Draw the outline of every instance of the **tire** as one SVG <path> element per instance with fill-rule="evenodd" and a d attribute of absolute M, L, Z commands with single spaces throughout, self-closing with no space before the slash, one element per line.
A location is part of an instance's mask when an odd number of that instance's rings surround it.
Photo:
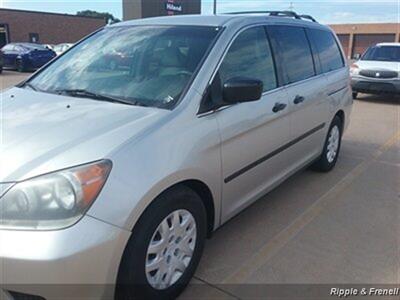
<path fill-rule="evenodd" d="M 17 60 L 16 63 L 16 65 L 17 71 L 21 73 L 25 71 L 25 68 L 22 61 L 21 60 Z"/>
<path fill-rule="evenodd" d="M 318 160 L 313 164 L 312 168 L 317 171 L 324 172 L 328 172 L 332 170 L 335 166 L 340 152 L 342 135 L 343 131 L 343 124 L 341 119 L 337 116 L 335 116 L 329 128 L 322 153 Z M 329 149 L 335 150 L 333 151 Z"/>
<path fill-rule="evenodd" d="M 162 194 L 148 207 L 140 218 L 131 235 L 123 255 L 118 275 L 115 295 L 115 299 L 120 300 L 144 299 L 148 300 L 155 299 L 175 299 L 185 288 L 193 276 L 201 257 L 206 237 L 207 223 L 206 210 L 200 197 L 190 188 L 183 186 L 179 186 L 170 189 Z M 184 251 L 179 253 L 171 247 L 177 247 L 179 238 L 171 234 L 174 223 L 168 224 L 168 230 L 163 232 L 168 232 L 167 238 L 163 239 L 158 229 L 164 224 L 163 221 L 173 213 L 185 213 L 184 217 L 179 217 L 178 220 L 189 220 L 189 215 L 193 217 L 194 222 L 190 223 L 190 227 L 183 228 L 181 233 L 184 237 L 179 241 L 187 241 L 192 244 L 193 251 L 192 256 L 186 263 L 186 269 L 179 274 L 175 273 L 176 281 L 172 282 L 173 277 L 165 275 L 166 270 L 172 269 L 168 264 L 174 262 L 176 258 L 186 252 Z M 155 261 L 161 257 L 162 265 L 157 271 L 146 272 L 146 264 L 152 259 Z M 157 256 L 148 253 L 149 246 L 156 238 L 160 238 L 158 242 L 164 245 L 154 248 L 161 249 Z M 172 278 L 169 286 L 156 286 L 151 281 L 158 276 L 162 278 Z M 195 237 L 187 236 L 188 232 L 193 232 L 194 227 Z M 163 240 L 168 241 L 165 247 Z M 168 256 L 173 259 L 168 261 Z M 152 270 L 150 266 L 148 270 Z"/>
<path fill-rule="evenodd" d="M 358 95 L 358 92 L 352 92 L 352 97 L 353 99 L 357 99 Z"/>

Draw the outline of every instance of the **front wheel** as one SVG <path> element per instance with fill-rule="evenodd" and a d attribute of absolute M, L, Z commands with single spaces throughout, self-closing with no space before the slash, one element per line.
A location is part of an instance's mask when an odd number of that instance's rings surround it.
<path fill-rule="evenodd" d="M 324 146 L 323 151 L 319 159 L 314 163 L 313 168 L 316 170 L 323 172 L 328 172 L 332 170 L 336 164 L 339 154 L 341 145 L 341 141 L 343 128 L 342 120 L 337 116 L 335 116 L 330 126 L 326 139 Z"/>
<path fill-rule="evenodd" d="M 119 272 L 116 293 L 116 299 L 120 300 L 137 299 L 175 299 L 184 289 L 194 274 L 201 257 L 206 237 L 207 220 L 205 208 L 200 198 L 192 189 L 182 186 L 171 189 L 159 196 L 149 207 L 141 217 L 134 229 L 123 256 Z"/>
<path fill-rule="evenodd" d="M 358 92 L 352 92 L 352 97 L 353 99 L 357 99 L 358 95 Z"/>
<path fill-rule="evenodd" d="M 16 67 L 18 72 L 22 72 L 21 73 L 25 71 L 25 68 L 23 63 L 22 60 L 17 60 L 16 63 Z"/>

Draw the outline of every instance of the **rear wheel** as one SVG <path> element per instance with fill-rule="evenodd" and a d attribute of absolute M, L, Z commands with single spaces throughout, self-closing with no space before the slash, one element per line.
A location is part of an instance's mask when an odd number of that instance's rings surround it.
<path fill-rule="evenodd" d="M 352 97 L 353 99 L 357 99 L 358 95 L 358 92 L 352 92 Z"/>
<path fill-rule="evenodd" d="M 341 145 L 341 141 L 343 128 L 342 120 L 337 116 L 335 116 L 330 126 L 326 139 L 324 146 L 323 151 L 319 159 L 314 163 L 313 168 L 316 170 L 323 172 L 327 172 L 332 170 L 336 164 L 339 154 Z"/>
<path fill-rule="evenodd" d="M 205 208 L 199 196 L 192 189 L 180 186 L 169 190 L 157 198 L 144 213 L 135 227 L 124 253 L 119 272 L 116 293 L 116 299 L 175 299 L 184 289 L 192 277 L 200 260 L 206 236 L 206 213 Z"/>

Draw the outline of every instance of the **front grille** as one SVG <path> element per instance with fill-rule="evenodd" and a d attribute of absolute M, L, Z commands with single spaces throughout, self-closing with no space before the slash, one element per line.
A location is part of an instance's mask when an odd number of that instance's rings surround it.
<path fill-rule="evenodd" d="M 398 72 L 394 71 L 384 70 L 361 70 L 359 74 L 366 77 L 375 78 L 381 78 L 385 79 L 394 78 L 398 77 Z"/>

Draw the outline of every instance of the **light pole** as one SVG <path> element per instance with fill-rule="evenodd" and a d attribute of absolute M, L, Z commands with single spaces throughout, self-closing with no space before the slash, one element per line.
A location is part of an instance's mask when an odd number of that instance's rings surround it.
<path fill-rule="evenodd" d="M 215 16 L 217 12 L 217 0 L 214 0 L 213 12 Z"/>

